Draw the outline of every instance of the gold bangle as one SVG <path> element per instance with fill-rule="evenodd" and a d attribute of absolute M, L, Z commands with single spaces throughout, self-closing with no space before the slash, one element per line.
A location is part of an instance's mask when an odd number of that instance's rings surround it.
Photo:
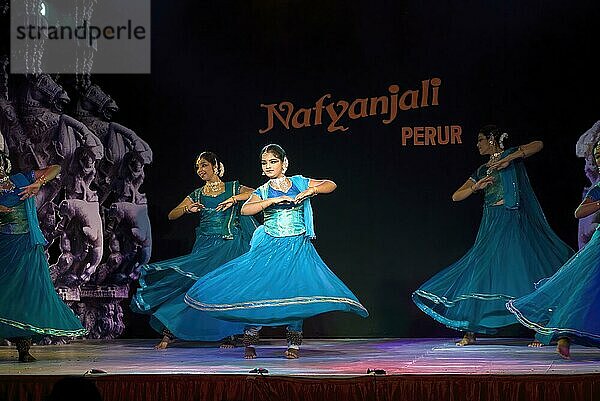
<path fill-rule="evenodd" d="M 185 214 L 189 213 L 189 209 L 187 205 L 184 205 L 183 209 Z"/>
<path fill-rule="evenodd" d="M 235 197 L 235 195 L 230 198 L 233 200 L 234 204 L 237 204 L 238 201 L 237 200 Z"/>
<path fill-rule="evenodd" d="M 313 191 L 312 196 L 313 194 L 313 196 L 318 194 L 319 193 L 317 187 L 315 186 L 311 187 L 310 187 Z"/>
<path fill-rule="evenodd" d="M 41 175 L 39 178 L 39 179 L 41 182 L 41 186 L 45 185 L 46 183 L 47 185 L 47 180 L 45 176 L 46 175 Z"/>

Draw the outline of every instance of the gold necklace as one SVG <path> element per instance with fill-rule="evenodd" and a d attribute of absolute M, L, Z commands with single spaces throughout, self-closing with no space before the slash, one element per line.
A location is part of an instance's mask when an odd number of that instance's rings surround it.
<path fill-rule="evenodd" d="M 500 159 L 500 157 L 502 153 L 502 150 L 491 155 L 488 164 L 491 164 L 495 162 Z"/>
<path fill-rule="evenodd" d="M 208 196 L 215 197 L 219 195 L 225 191 L 225 186 L 223 182 L 221 181 L 216 181 L 214 182 L 206 182 L 203 191 L 204 194 Z"/>
<path fill-rule="evenodd" d="M 279 191 L 284 193 L 288 191 L 291 187 L 291 181 L 285 176 L 283 176 L 278 178 L 272 179 L 270 180 L 270 184 L 272 188 Z"/>
<path fill-rule="evenodd" d="M 487 166 L 489 166 L 499 160 L 501 160 L 500 159 L 502 152 L 503 151 L 500 151 L 490 155 L 490 159 L 486 165 Z M 489 168 L 486 170 L 486 174 L 489 175 L 493 172 L 493 170 Z"/>

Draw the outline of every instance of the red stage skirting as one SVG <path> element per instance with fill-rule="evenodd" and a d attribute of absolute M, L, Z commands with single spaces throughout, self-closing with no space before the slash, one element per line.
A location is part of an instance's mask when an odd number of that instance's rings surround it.
<path fill-rule="evenodd" d="M 223 375 L 115 375 L 84 378 L 99 389 L 103 401 L 135 401 L 140 400 L 155 401 L 275 401 L 279 400 L 334 401 L 350 401 L 357 400 L 380 401 L 402 400 L 409 401 L 442 401 L 446 400 L 489 401 L 595 401 L 600 400 L 600 375 L 418 375 L 366 376 L 351 378 L 304 378 L 285 376 Z M 55 383 L 66 376 L 49 376 L 23 375 L 19 376 L 0 376 L 0 400 L 10 400 L 45 401 L 50 394 Z M 60 398 L 64 401 L 72 400 L 93 401 L 71 384 L 70 388 L 75 398 Z"/>

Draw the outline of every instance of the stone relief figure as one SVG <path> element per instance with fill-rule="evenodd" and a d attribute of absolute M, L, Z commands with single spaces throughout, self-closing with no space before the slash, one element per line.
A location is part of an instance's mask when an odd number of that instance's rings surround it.
<path fill-rule="evenodd" d="M 123 310 L 118 301 L 112 300 L 105 302 L 97 300 L 91 300 L 87 302 L 77 302 L 74 306 L 74 311 L 80 318 L 84 326 L 90 330 L 87 338 L 98 339 L 111 339 L 117 337 L 125 328 L 123 320 Z"/>
<path fill-rule="evenodd" d="M 600 141 L 600 121 L 597 121 L 593 126 L 581 135 L 576 144 L 576 156 L 584 158 L 585 162 L 584 169 L 585 174 L 591 184 L 583 188 L 583 192 L 582 197 L 584 197 L 592 186 L 597 184 L 600 180 L 600 173 L 599 166 L 596 165 L 593 155 L 594 146 Z M 585 218 L 579 219 L 578 238 L 578 244 L 580 249 L 584 247 L 590 239 L 600 222 L 600 211 Z"/>
<path fill-rule="evenodd" d="M 100 318 L 97 323 L 97 338 L 114 338 L 114 333 L 121 333 L 125 327 L 123 321 L 123 311 L 121 305 L 116 302 L 112 302 L 108 303 L 101 304 Z"/>
<path fill-rule="evenodd" d="M 80 199 L 85 201 L 98 203 L 98 196 L 96 191 L 91 188 L 93 182 L 96 175 L 96 160 L 93 151 L 87 147 L 80 147 L 75 150 L 72 158 L 68 174 L 65 178 L 66 199 Z"/>
<path fill-rule="evenodd" d="M 0 98 L 0 130 L 5 134 L 8 147 L 13 155 L 19 155 L 15 160 L 17 167 L 20 171 L 30 171 L 35 169 L 39 169 L 41 164 L 37 158 L 30 140 L 25 134 L 24 129 L 17 115 L 15 105 L 9 100 L 4 98 Z"/>
<path fill-rule="evenodd" d="M 152 243 L 150 223 L 148 216 L 146 205 L 140 205 L 128 202 L 118 202 L 112 204 L 107 214 L 107 225 L 106 230 L 113 235 L 113 240 L 118 240 L 120 252 L 122 263 L 115 271 L 103 273 L 113 282 L 118 284 L 131 281 L 137 279 L 139 275 L 139 266 L 148 262 L 150 258 Z M 117 259 L 117 254 L 112 256 Z M 114 255 L 119 252 L 113 252 Z"/>
<path fill-rule="evenodd" d="M 86 79 L 80 89 L 75 114 L 102 142 L 105 150 L 103 159 L 97 164 L 97 172 L 94 185 L 98 190 L 98 197 L 107 227 L 105 235 L 111 249 L 92 281 L 97 284 L 127 284 L 137 277 L 137 266 L 149 259 L 151 244 L 149 237 L 149 220 L 146 207 L 135 207 L 135 205 L 145 205 L 147 201 L 145 194 L 141 193 L 140 188 L 145 178 L 144 167 L 152 162 L 152 152 L 149 146 L 132 130 L 112 120 L 114 115 L 119 109 L 115 101 L 97 85 L 93 84 Z"/>
<path fill-rule="evenodd" d="M 50 265 L 50 274 L 53 281 L 55 285 L 60 282 L 64 274 L 69 274 L 75 260 L 75 258 L 71 251 L 71 242 L 67 234 L 63 233 L 60 237 L 60 242 L 61 254 L 55 264 Z"/>
<path fill-rule="evenodd" d="M 54 218 L 50 215 L 54 208 L 48 206 L 58 195 L 61 189 L 67 185 L 66 180 L 76 180 L 69 177 L 73 174 L 78 174 L 83 167 L 78 166 L 82 161 L 77 159 L 83 155 L 92 155 L 94 161 L 103 158 L 103 146 L 99 139 L 81 122 L 63 112 L 65 106 L 70 100 L 65 90 L 59 85 L 46 73 L 28 79 L 19 103 L 19 114 L 24 130 L 24 134 L 30 141 L 36 161 L 41 167 L 51 164 L 60 164 L 63 172 L 68 172 L 59 180 L 54 180 L 42 189 L 36 198 L 40 221 Z M 79 183 L 84 184 L 87 179 L 80 179 Z M 44 234 L 51 237 L 51 232 L 44 232 Z M 76 151 L 83 146 L 86 150 Z M 92 192 L 88 185 L 88 192 Z"/>
<path fill-rule="evenodd" d="M 96 284 L 108 282 L 107 278 L 112 274 L 118 271 L 124 261 L 124 256 L 121 250 L 120 242 L 115 234 L 111 234 L 108 243 L 108 247 L 110 252 L 105 262 L 100 265 L 91 279 L 91 282 Z"/>
<path fill-rule="evenodd" d="M 96 323 L 98 319 L 98 313 L 96 309 L 90 303 L 84 302 L 76 302 L 73 306 L 74 311 L 81 321 L 83 326 L 89 330 L 88 338 L 100 338 L 98 334 L 98 330 L 96 328 Z"/>
<path fill-rule="evenodd" d="M 139 193 L 139 188 L 144 178 L 143 166 L 152 162 L 152 152 L 148 144 L 139 137 L 133 130 L 113 121 L 113 114 L 119 110 L 115 101 L 98 86 L 88 83 L 87 87 L 80 91 L 80 96 L 77 103 L 75 115 L 80 120 L 101 139 L 105 150 L 104 158 L 99 162 L 96 180 L 100 195 L 100 200 L 102 204 L 108 199 L 112 192 L 116 191 L 118 201 L 129 201 L 135 203 L 145 203 L 145 196 Z M 114 182 L 118 176 L 120 182 Z"/>
<path fill-rule="evenodd" d="M 141 153 L 134 151 L 129 151 L 123 157 L 116 181 L 113 187 L 115 194 L 116 202 L 128 202 L 136 204 L 146 204 L 147 200 L 145 194 L 140 193 L 140 187 L 142 184 L 145 177 L 144 170 L 144 159 Z"/>
<path fill-rule="evenodd" d="M 97 202 L 89 202 L 79 199 L 65 199 L 60 203 L 58 212 L 61 217 L 55 231 L 61 234 L 61 254 L 53 272 L 57 278 L 54 285 L 71 287 L 80 285 L 89 281 L 102 259 L 103 243 L 102 223 Z"/>
<path fill-rule="evenodd" d="M 7 65 L 8 67 L 8 57 L 4 56 L 0 58 L 2 74 L 2 80 L 0 84 L 2 89 L 2 96 L 0 96 L 0 129 L 4 134 L 9 149 L 13 156 L 13 160 L 19 171 L 28 171 L 41 168 L 41 164 L 37 158 L 30 140 L 26 135 L 18 115 L 16 107 L 13 101 L 9 98 Z"/>

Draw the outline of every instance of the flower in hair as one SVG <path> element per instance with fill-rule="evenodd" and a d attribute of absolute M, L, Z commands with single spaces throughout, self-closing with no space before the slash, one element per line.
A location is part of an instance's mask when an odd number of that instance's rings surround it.
<path fill-rule="evenodd" d="M 504 145 L 503 143 L 506 138 L 508 138 L 508 134 L 505 132 L 500 135 L 498 142 L 501 149 L 504 149 Z"/>

